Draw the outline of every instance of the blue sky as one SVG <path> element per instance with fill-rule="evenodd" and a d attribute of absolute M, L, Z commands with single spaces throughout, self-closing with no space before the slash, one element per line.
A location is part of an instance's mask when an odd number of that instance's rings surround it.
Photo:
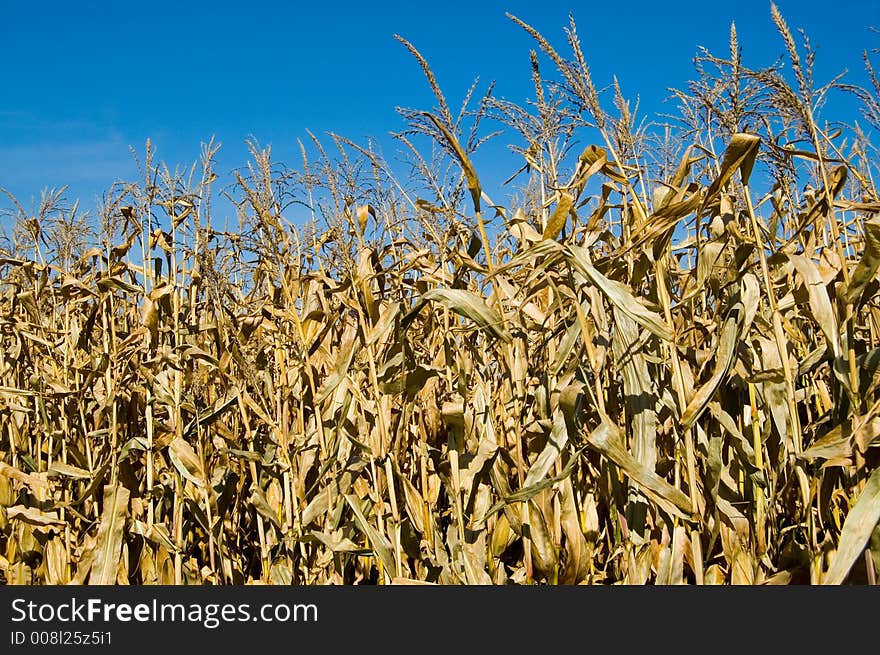
<path fill-rule="evenodd" d="M 700 45 L 725 54 L 730 22 L 736 22 L 747 65 L 769 65 L 784 49 L 770 18 L 770 2 L 746 0 L 726 3 L 629 0 L 625 2 L 479 2 L 349 2 L 287 3 L 266 1 L 193 3 L 157 1 L 148 2 L 5 2 L 0 34 L 4 81 L 0 87 L 0 183 L 28 206 L 43 187 L 67 184 L 86 207 L 114 180 L 136 177 L 129 146 L 142 152 L 145 139 L 150 136 L 162 160 L 187 165 L 198 157 L 201 143 L 213 135 L 223 144 L 218 166 L 222 174 L 246 162 L 245 139 L 251 136 L 273 147 L 274 156 L 294 165 L 298 164 L 297 138 L 334 131 L 363 144 L 368 136 L 376 137 L 390 157 L 388 133 L 404 127 L 394 107 L 431 108 L 434 103 L 418 66 L 392 34 L 401 33 L 425 55 L 454 108 L 474 79 L 497 82 L 496 95 L 520 102 L 532 94 L 528 54 L 535 45 L 529 36 L 505 17 L 507 10 L 531 24 L 562 49 L 568 13 L 573 13 L 596 83 L 602 86 L 616 73 L 627 96 L 640 96 L 642 112 L 669 111 L 674 107 L 662 104 L 669 86 L 682 86 L 693 73 L 692 59 Z M 868 28 L 880 25 L 880 0 L 835 0 L 833 17 L 826 2 L 779 0 L 778 4 L 791 29 L 804 28 L 817 50 L 816 77 L 820 82 L 848 68 L 851 82 L 865 83 L 861 51 L 880 47 L 880 36 Z M 502 180 L 510 171 L 496 171 Z"/>

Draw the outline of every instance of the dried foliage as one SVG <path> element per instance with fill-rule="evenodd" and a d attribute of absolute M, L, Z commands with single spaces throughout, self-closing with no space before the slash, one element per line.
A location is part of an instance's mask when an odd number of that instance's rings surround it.
<path fill-rule="evenodd" d="M 400 110 L 408 126 L 397 138 L 411 153 L 412 176 L 396 177 L 380 154 L 331 134 L 335 157 L 314 137 L 298 171 L 280 166 L 254 142 L 251 162 L 224 191 L 239 210 L 237 230 L 212 223 L 215 144 L 207 144 L 197 165 L 180 173 L 157 163 L 148 142 L 138 182 L 110 189 L 96 226 L 55 192 L 30 213 L 12 199 L 15 224 L 0 262 L 0 575 L 8 584 L 343 584 L 429 582 L 448 584 L 700 584 L 873 583 L 880 564 L 880 282 L 880 208 L 876 152 L 858 126 L 819 123 L 825 96 L 835 91 L 855 93 L 876 128 L 877 91 L 834 82 L 816 89 L 808 41 L 804 55 L 776 7 L 771 10 L 789 60 L 755 71 L 745 67 L 733 29 L 729 57 L 698 56 L 699 80 L 675 94 L 681 113 L 665 127 L 640 121 L 615 82 L 611 112 L 593 81 L 572 22 L 566 56 L 524 22 L 540 52 L 531 55 L 535 102 L 523 107 L 486 95 L 454 115 L 422 55 L 407 41 L 438 99 L 435 111 Z M 488 199 L 471 158 L 482 142 L 480 120 L 502 124 L 524 166 L 511 180 L 522 184 L 506 207 Z M 286 217 L 305 206 L 313 220 L 295 227 Z"/>

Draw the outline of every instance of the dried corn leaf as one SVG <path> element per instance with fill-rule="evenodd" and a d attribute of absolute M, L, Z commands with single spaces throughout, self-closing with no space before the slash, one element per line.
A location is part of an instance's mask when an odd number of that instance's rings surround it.
<path fill-rule="evenodd" d="M 555 411 L 553 419 L 553 426 L 546 444 L 530 468 L 523 482 L 523 488 L 533 487 L 545 478 L 562 452 L 568 442 L 568 432 L 564 416 L 561 411 Z"/>
<path fill-rule="evenodd" d="M 744 309 L 742 303 L 737 303 L 728 313 L 720 332 L 718 347 L 713 375 L 695 394 L 683 412 L 680 423 L 687 429 L 692 427 L 704 410 L 720 385 L 727 375 L 734 361 L 737 346 L 741 337 L 744 314 Z"/>
<path fill-rule="evenodd" d="M 836 426 L 831 430 L 819 438 L 800 454 L 799 458 L 806 460 L 819 459 L 831 460 L 845 458 L 851 458 L 856 447 L 862 452 L 880 440 L 880 417 L 858 417 Z"/>
<path fill-rule="evenodd" d="M 68 477 L 76 479 L 90 479 L 92 476 L 90 472 L 84 469 L 59 462 L 55 462 L 47 471 L 47 476 L 52 477 L 57 476 Z"/>
<path fill-rule="evenodd" d="M 591 265 L 587 251 L 583 247 L 567 244 L 566 249 L 570 260 L 585 276 L 603 292 L 611 303 L 619 310 L 637 323 L 657 336 L 668 341 L 673 341 L 674 335 L 662 317 L 658 314 L 647 309 L 632 293 L 631 289 L 623 283 L 607 278 Z"/>
<path fill-rule="evenodd" d="M 818 324 L 833 352 L 835 357 L 840 357 L 840 348 L 839 331 L 837 318 L 818 268 L 811 260 L 803 256 L 795 255 L 789 255 L 789 259 L 803 279 L 808 291 L 811 313 Z"/>
<path fill-rule="evenodd" d="M 104 490 L 101 518 L 94 550 L 94 557 L 89 578 L 89 585 L 111 585 L 116 583 L 118 568 L 122 551 L 123 534 L 126 518 L 128 514 L 129 490 L 120 485 L 113 486 L 107 485 Z"/>
<path fill-rule="evenodd" d="M 690 499 L 682 492 L 671 485 L 651 470 L 645 467 L 626 450 L 619 429 L 606 419 L 586 438 L 590 446 L 607 457 L 624 471 L 628 477 L 635 481 L 650 499 L 662 507 L 668 514 L 687 520 L 692 520 Z"/>
<path fill-rule="evenodd" d="M 64 525 L 64 521 L 59 518 L 57 512 L 45 512 L 33 507 L 28 507 L 21 505 L 18 505 L 7 508 L 6 512 L 9 519 L 22 521 L 31 525 L 40 526 Z"/>
<path fill-rule="evenodd" d="M 182 437 L 176 437 L 169 445 L 169 457 L 175 467 L 182 477 L 190 481 L 199 487 L 205 486 L 205 475 L 204 468 L 200 459 L 192 447 Z"/>
<path fill-rule="evenodd" d="M 533 565 L 536 571 L 550 579 L 555 580 L 558 559 L 558 555 L 554 544 L 554 540 L 547 525 L 547 520 L 540 508 L 534 500 L 527 500 L 528 523 L 528 534 L 532 557 Z"/>
<path fill-rule="evenodd" d="M 862 553 L 880 519 L 880 469 L 875 469 L 862 490 L 855 504 L 849 512 L 844 523 L 837 549 L 829 569 L 822 578 L 822 585 L 838 585 L 843 583 L 853 565 Z"/>
<path fill-rule="evenodd" d="M 504 326 L 504 320 L 496 311 L 488 307 L 480 296 L 472 292 L 460 289 L 437 288 L 427 292 L 421 296 L 409 313 L 401 319 L 401 326 L 405 328 L 409 325 L 426 303 L 433 301 L 439 302 L 454 312 L 473 321 L 479 326 L 495 336 L 506 342 L 510 342 L 513 338 Z"/>
<path fill-rule="evenodd" d="M 556 239 L 564 227 L 572 207 L 575 198 L 569 192 L 561 191 L 557 205 L 549 219 L 542 235 L 542 239 L 548 239 L 552 240 Z"/>
<path fill-rule="evenodd" d="M 588 577 L 589 573 L 592 550 L 589 546 L 583 532 L 574 497 L 574 489 L 570 479 L 566 479 L 561 482 L 560 498 L 560 522 L 566 542 L 565 550 L 566 554 L 565 566 L 560 580 L 561 584 L 576 584 Z"/>
<path fill-rule="evenodd" d="M 747 184 L 757 155 L 761 137 L 752 134 L 738 133 L 733 135 L 723 156 L 719 174 L 707 190 L 703 206 L 704 208 L 729 181 L 737 171 L 740 171 L 743 184 Z"/>
<path fill-rule="evenodd" d="M 368 520 L 361 509 L 360 502 L 353 494 L 346 494 L 344 498 L 354 513 L 356 523 L 358 527 L 364 534 L 367 538 L 371 549 L 380 560 L 386 572 L 390 575 L 395 571 L 395 562 L 393 552 L 393 547 L 386 537 L 380 533 Z"/>
<path fill-rule="evenodd" d="M 865 243 L 862 252 L 862 256 L 851 277 L 846 294 L 846 303 L 851 304 L 856 304 L 868 284 L 874 277 L 880 264 L 880 221 L 865 221 L 864 226 Z"/>
<path fill-rule="evenodd" d="M 16 468 L 2 462 L 0 462 L 0 475 L 10 479 L 13 479 L 26 485 L 32 489 L 43 488 L 48 487 L 48 482 L 40 476 L 26 473 Z"/>

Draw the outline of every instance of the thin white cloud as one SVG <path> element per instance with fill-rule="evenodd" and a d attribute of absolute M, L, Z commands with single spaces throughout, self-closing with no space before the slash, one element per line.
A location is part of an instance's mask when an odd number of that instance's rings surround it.
<path fill-rule="evenodd" d="M 117 180 L 131 180 L 137 177 L 137 168 L 127 143 L 117 137 L 103 140 L 35 143 L 23 145 L 0 146 L 0 186 L 8 190 L 27 207 L 40 196 L 40 192 L 46 188 L 68 187 L 67 196 L 70 200 L 79 199 L 83 207 L 90 206 Z"/>

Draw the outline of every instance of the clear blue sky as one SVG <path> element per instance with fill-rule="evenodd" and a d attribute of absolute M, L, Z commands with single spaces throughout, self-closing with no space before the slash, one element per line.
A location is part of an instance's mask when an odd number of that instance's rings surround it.
<path fill-rule="evenodd" d="M 693 73 L 692 59 L 700 45 L 725 54 L 730 21 L 736 22 L 747 65 L 767 65 L 785 51 L 770 18 L 770 2 L 586 1 L 351 2 L 347 0 L 300 3 L 214 0 L 210 3 L 152 1 L 153 2 L 4 2 L 0 28 L 3 80 L 0 90 L 0 183 L 27 204 L 46 186 L 70 185 L 70 194 L 87 206 L 115 179 L 135 177 L 129 145 L 140 151 L 149 136 L 166 162 L 188 164 L 199 156 L 200 143 L 214 135 L 221 142 L 220 173 L 246 162 L 244 140 L 251 135 L 273 147 L 274 155 L 295 165 L 298 161 L 297 138 L 305 138 L 307 128 L 319 135 L 332 130 L 360 142 L 373 135 L 389 148 L 387 134 L 403 126 L 394 106 L 430 108 L 434 103 L 417 64 L 392 35 L 397 32 L 413 42 L 429 60 L 452 106 L 457 105 L 474 78 L 497 81 L 496 94 L 519 102 L 531 94 L 528 53 L 535 45 L 529 36 L 505 17 L 506 10 L 532 24 L 562 50 L 568 13 L 573 13 L 597 85 L 607 84 L 616 72 L 628 96 L 640 95 L 643 111 L 672 111 L 661 104 L 670 86 L 682 86 Z M 779 0 L 778 4 L 791 29 L 804 28 L 818 51 L 815 75 L 820 82 L 848 67 L 851 81 L 865 83 L 861 51 L 880 47 L 880 36 L 868 28 L 880 25 L 880 0 Z"/>

